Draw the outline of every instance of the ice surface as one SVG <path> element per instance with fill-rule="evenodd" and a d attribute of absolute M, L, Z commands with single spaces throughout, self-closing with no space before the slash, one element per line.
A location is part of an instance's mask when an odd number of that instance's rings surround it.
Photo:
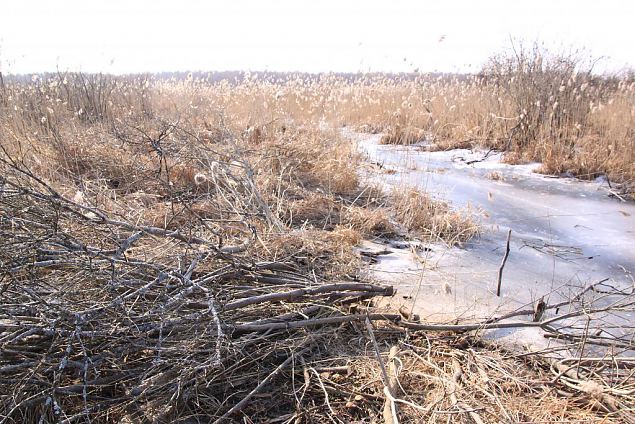
<path fill-rule="evenodd" d="M 394 301 L 403 303 L 428 320 L 447 321 L 459 318 L 485 317 L 531 305 L 543 295 L 548 303 L 564 299 L 585 285 L 606 278 L 616 286 L 632 287 L 635 270 L 635 204 L 608 197 L 605 180 L 585 182 L 569 178 L 550 178 L 533 172 L 540 164 L 508 165 L 500 162 L 500 154 L 490 154 L 485 160 L 469 164 L 471 160 L 482 159 L 486 151 L 456 150 L 430 153 L 419 146 L 394 146 L 378 145 L 380 135 L 349 134 L 373 163 L 395 172 L 388 173 L 372 173 L 369 177 L 387 186 L 409 186 L 419 188 L 448 201 L 456 208 L 468 207 L 480 213 L 484 234 L 460 248 L 449 249 L 440 245 L 431 246 L 432 252 L 395 249 L 370 269 L 375 276 L 394 285 L 399 292 Z M 503 274 L 502 298 L 495 296 L 497 273 L 503 254 L 508 229 L 512 229 L 511 252 Z M 524 340 L 534 340 L 536 332 L 518 331 L 498 332 L 497 337 L 505 337 L 512 333 Z M 631 321 L 635 318 L 627 315 L 619 318 Z"/>

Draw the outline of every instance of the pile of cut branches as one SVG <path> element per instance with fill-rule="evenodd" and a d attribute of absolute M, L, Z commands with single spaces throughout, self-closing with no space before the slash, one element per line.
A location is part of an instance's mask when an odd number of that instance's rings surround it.
<path fill-rule="evenodd" d="M 346 304 L 393 293 L 388 287 L 350 281 L 326 282 L 300 271 L 291 263 L 258 260 L 250 248 L 258 238 L 252 216 L 265 217 L 257 202 L 243 201 L 258 196 L 246 179 L 235 178 L 228 164 L 218 163 L 214 180 L 216 201 L 231 205 L 233 219 L 207 220 L 206 224 L 172 229 L 134 223 L 66 197 L 4 152 L 0 185 L 0 313 L 1 422 L 70 422 L 94 420 L 172 420 L 185 413 L 219 418 L 236 413 L 248 402 L 239 402 L 270 372 L 289 360 L 293 352 L 317 350 L 322 338 L 320 331 L 306 331 L 311 327 L 355 320 L 360 317 L 344 313 Z"/>

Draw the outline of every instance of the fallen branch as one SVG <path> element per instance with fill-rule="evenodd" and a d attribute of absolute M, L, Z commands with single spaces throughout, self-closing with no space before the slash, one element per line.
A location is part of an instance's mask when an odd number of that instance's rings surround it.
<path fill-rule="evenodd" d="M 367 317 L 373 320 L 382 320 L 394 322 L 399 322 L 402 316 L 395 314 L 371 314 L 369 315 L 347 315 L 324 318 L 317 318 L 298 321 L 280 322 L 261 324 L 240 324 L 233 327 L 234 334 L 240 334 L 250 332 L 265 332 L 275 330 L 289 330 L 308 327 L 312 327 L 345 323 L 364 321 Z"/>
<path fill-rule="evenodd" d="M 372 285 L 373 284 L 353 283 L 336 283 L 334 284 L 327 284 L 316 287 L 307 288 L 303 288 L 287 292 L 278 292 L 236 300 L 225 305 L 224 310 L 229 311 L 245 307 L 249 305 L 270 302 L 297 300 L 307 296 L 311 296 L 323 294 L 342 295 L 346 295 L 346 293 L 339 293 L 345 291 L 357 291 L 356 295 L 368 293 L 373 295 L 390 296 L 394 293 L 392 287 Z"/>
<path fill-rule="evenodd" d="M 388 380 L 385 389 L 391 396 L 387 396 L 384 405 L 383 411 L 384 419 L 387 424 L 398 424 L 397 407 L 395 400 L 398 385 L 397 374 L 397 368 L 395 364 L 395 359 L 398 352 L 398 346 L 392 346 L 389 352 L 387 376 Z"/>
<path fill-rule="evenodd" d="M 391 384 L 392 380 L 389 376 L 384 363 L 381 357 L 381 354 L 376 340 L 371 322 L 370 316 L 367 316 L 365 320 L 366 328 L 372 343 L 377 360 L 380 366 L 384 388 L 384 390 L 387 394 L 383 410 L 384 422 L 388 424 L 399 424 L 397 413 L 396 405 L 393 400 L 395 397 L 395 391 L 393 385 Z"/>

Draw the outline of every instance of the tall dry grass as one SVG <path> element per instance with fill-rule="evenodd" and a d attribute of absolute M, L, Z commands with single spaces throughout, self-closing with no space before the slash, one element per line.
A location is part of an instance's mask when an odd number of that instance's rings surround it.
<path fill-rule="evenodd" d="M 226 81 L 209 84 L 202 78 L 170 84 L 158 83 L 162 90 L 185 90 L 191 97 L 187 105 L 196 109 L 204 98 L 220 111 L 235 115 L 246 108 L 251 112 L 236 122 L 244 129 L 266 131 L 269 124 L 279 122 L 325 122 L 336 126 L 348 125 L 363 131 L 386 133 L 382 142 L 404 144 L 427 140 L 442 149 L 480 145 L 500 149 L 509 153 L 509 158 L 521 161 L 541 161 L 545 173 L 570 172 L 582 178 L 593 178 L 604 173 L 612 180 L 632 187 L 635 180 L 635 81 L 630 74 L 603 77 L 593 74 L 589 62 L 576 55 L 554 55 L 537 48 L 518 50 L 514 55 L 493 58 L 479 75 L 364 75 L 353 78 L 335 75 L 315 77 L 280 78 L 248 76 L 238 85 Z"/>
<path fill-rule="evenodd" d="M 119 193 L 166 193 L 166 188 L 146 187 L 154 175 L 163 173 L 171 188 L 190 189 L 195 186 L 193 177 L 205 167 L 183 156 L 177 140 L 187 140 L 219 148 L 227 156 L 235 156 L 248 161 L 255 174 L 254 178 L 277 218 L 287 224 L 333 230 L 337 227 L 354 228 L 364 237 L 394 234 L 394 227 L 388 224 L 388 207 L 375 212 L 392 201 L 378 199 L 370 209 L 367 205 L 345 203 L 363 191 L 366 197 L 382 198 L 375 191 L 361 188 L 356 169 L 360 159 L 353 147 L 342 139 L 338 129 L 342 125 L 369 126 L 382 131 L 399 121 L 405 128 L 411 125 L 409 116 L 400 111 L 397 101 L 422 83 L 419 79 L 378 75 L 352 78 L 334 75 L 317 76 L 259 76 L 246 73 L 236 80 L 215 80 L 212 75 L 188 75 L 179 79 L 148 75 L 116 77 L 106 75 L 48 74 L 12 79 L 3 86 L 0 101 L 3 106 L 2 127 L 6 134 L 9 148 L 17 146 L 27 160 L 39 161 L 39 171 L 80 191 L 91 181 L 98 181 L 101 186 Z M 152 222 L 176 223 L 156 212 Z M 408 109 L 416 110 L 418 102 L 410 92 Z M 427 136 L 422 127 L 411 133 L 417 139 Z M 437 234 L 436 229 L 420 231 L 425 234 Z M 315 216 L 305 217 L 307 209 Z"/>
<path fill-rule="evenodd" d="M 361 264 L 351 248 L 364 237 L 392 236 L 396 230 L 393 218 L 427 237 L 459 244 L 475 232 L 470 221 L 420 193 L 406 192 L 389 196 L 360 182 L 356 169 L 361 159 L 354 147 L 341 138 L 338 126 L 349 125 L 372 131 L 402 130 L 450 144 L 460 133 L 478 141 L 506 132 L 512 124 L 480 114 L 490 98 L 482 80 L 462 78 L 387 76 L 285 78 L 245 76 L 239 81 L 216 81 L 200 74 L 172 80 L 151 76 L 117 77 L 98 75 L 55 74 L 3 80 L 0 84 L 0 222 L 4 234 L 0 258 L 3 310 L 3 351 L 1 371 L 11 377 L 3 380 L 0 400 L 10 422 L 79 421 L 108 422 L 162 422 L 222 418 L 270 377 L 273 397 L 254 396 L 242 413 L 259 421 L 298 413 L 298 420 L 327 422 L 337 412 L 344 421 L 380 418 L 384 394 L 362 327 L 350 324 L 309 330 L 284 328 L 251 334 L 248 325 L 285 325 L 287 319 L 339 318 L 362 305 L 344 306 L 374 296 L 366 292 L 313 294 L 301 304 L 280 291 L 302 288 L 319 289 L 324 282 L 355 281 Z M 487 406 L 492 419 L 501 411 L 540 421 L 562 398 L 522 382 L 486 403 L 480 391 L 465 385 L 456 393 Z M 432 394 L 435 399 L 411 398 L 447 412 L 446 375 L 458 375 L 447 357 L 467 358 L 464 347 L 442 335 L 434 350 L 453 345 L 443 355 L 415 367 L 411 360 L 404 362 L 416 372 L 434 370 L 443 378 L 423 379 L 413 374 L 402 380 L 408 392 Z M 490 368 L 490 375 L 528 380 L 544 374 L 523 372 L 518 361 Z M 378 331 L 382 349 L 402 342 L 403 332 Z M 436 411 L 401 410 L 405 420 L 434 419 Z M 300 402 L 278 394 L 296 392 L 302 366 L 306 394 Z M 573 404 L 560 412 L 572 420 L 592 414 Z M 248 311 L 227 307 L 255 297 L 263 304 Z M 308 368 L 331 389 L 332 406 L 324 400 L 325 384 L 309 383 Z M 613 120 L 602 121 L 606 131 L 626 138 Z M 415 353 L 430 348 L 431 338 L 423 335 L 420 347 L 409 344 Z M 290 379 L 282 368 L 296 358 Z M 341 371 L 327 375 L 319 366 Z M 623 123 L 629 113 L 612 117 Z M 454 111 L 474 111 L 464 116 Z"/>
<path fill-rule="evenodd" d="M 160 106 L 188 111 L 188 119 L 212 128 L 222 122 L 238 133 L 245 132 L 255 138 L 291 123 L 305 125 L 323 123 L 336 126 L 349 125 L 361 131 L 386 133 L 382 142 L 406 144 L 427 140 L 440 149 L 481 145 L 508 151 L 510 160 L 543 161 L 543 171 L 549 173 L 570 172 L 583 178 L 592 178 L 604 173 L 611 179 L 632 186 L 634 181 L 635 83 L 631 74 L 601 77 L 594 74 L 588 61 L 575 54 L 554 55 L 535 47 L 519 49 L 513 54 L 496 57 L 477 75 L 385 75 L 375 74 L 351 76 L 339 75 L 312 75 L 240 74 L 234 79 L 217 80 L 214 75 L 196 74 L 181 78 L 144 77 L 140 84 L 149 91 L 139 97 L 125 97 L 140 111 L 149 97 L 158 97 Z M 37 117 L 46 116 L 46 109 Z"/>
<path fill-rule="evenodd" d="M 479 226 L 470 211 L 456 211 L 443 201 L 431 198 L 429 194 L 420 191 L 413 188 L 401 189 L 394 188 L 392 195 L 392 209 L 399 222 L 411 230 L 428 238 L 433 241 L 444 243 L 451 246 L 460 245 L 477 235 L 480 231 Z"/>

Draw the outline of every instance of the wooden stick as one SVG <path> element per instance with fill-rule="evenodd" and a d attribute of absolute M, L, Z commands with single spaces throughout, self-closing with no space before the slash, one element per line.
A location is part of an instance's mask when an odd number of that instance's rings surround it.
<path fill-rule="evenodd" d="M 397 376 L 397 371 L 395 363 L 395 358 L 398 352 L 398 346 L 392 346 L 389 353 L 388 366 L 388 380 L 386 390 L 388 390 L 389 394 L 396 394 L 398 385 Z M 391 397 L 387 397 L 384 404 L 383 413 L 385 423 L 390 424 L 398 424 L 397 411 L 397 406 L 393 396 Z"/>
<path fill-rule="evenodd" d="M 498 271 L 497 292 L 497 296 L 500 297 L 501 291 L 502 277 L 502 273 L 506 262 L 510 252 L 510 240 L 512 231 L 511 228 L 508 232 L 506 244 L 506 250 L 500 267 Z"/>
<path fill-rule="evenodd" d="M 234 333 L 236 334 L 248 332 L 261 332 L 273 330 L 288 330 L 307 327 L 313 327 L 325 325 L 339 324 L 349 322 L 358 321 L 362 321 L 368 317 L 365 315 L 357 314 L 355 315 L 350 315 L 336 316 L 295 321 L 266 323 L 264 324 L 240 324 L 233 327 Z M 392 314 L 370 314 L 371 319 L 398 322 L 402 319 L 400 315 Z"/>
<path fill-rule="evenodd" d="M 376 354 L 381 369 L 383 381 L 385 386 L 388 386 L 388 380 L 389 382 L 387 371 L 383 362 L 381 358 L 381 354 L 375 337 L 372 325 L 370 319 L 370 315 L 367 315 L 365 321 L 366 327 L 368 332 Z"/>
<path fill-rule="evenodd" d="M 229 311 L 242 308 L 250 305 L 268 302 L 275 302 L 284 300 L 288 301 L 297 299 L 308 296 L 312 296 L 334 292 L 338 293 L 342 291 L 358 291 L 375 295 L 380 295 L 391 296 L 393 293 L 393 288 L 390 286 L 382 286 L 360 283 L 336 283 L 332 284 L 327 284 L 316 287 L 312 287 L 302 288 L 286 292 L 275 292 L 257 296 L 249 297 L 233 301 L 226 304 L 222 310 Z"/>
<path fill-rule="evenodd" d="M 484 424 L 483 420 L 480 417 L 477 413 L 475 409 L 466 404 L 460 403 L 456 394 L 460 386 L 461 388 L 461 381 L 463 377 L 463 371 L 461 365 L 455 357 L 452 357 L 453 378 L 450 384 L 451 391 L 450 396 L 453 406 L 457 407 L 460 411 L 464 413 L 468 413 L 472 420 L 477 424 Z"/>
<path fill-rule="evenodd" d="M 393 400 L 395 396 L 393 389 L 391 386 L 389 377 L 378 346 L 370 319 L 370 315 L 367 315 L 365 321 L 366 327 L 373 345 L 377 359 L 379 363 L 382 375 L 382 379 L 384 383 L 384 389 L 388 395 L 385 402 L 384 413 L 384 422 L 388 424 L 399 424 L 399 422 L 396 413 L 396 406 Z"/>

